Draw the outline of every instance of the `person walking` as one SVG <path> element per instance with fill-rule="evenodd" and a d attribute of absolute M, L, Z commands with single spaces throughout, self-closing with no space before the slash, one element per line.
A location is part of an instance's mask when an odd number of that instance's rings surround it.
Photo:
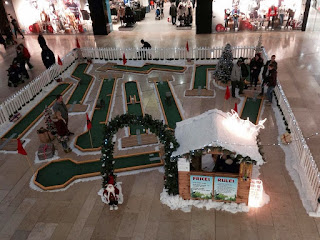
<path fill-rule="evenodd" d="M 18 23 L 16 19 L 15 19 L 11 16 L 10 15 L 11 23 L 12 24 L 14 29 L 14 33 L 17 39 L 17 33 L 19 33 L 22 37 L 24 40 L 24 35 L 22 33 Z"/>
<path fill-rule="evenodd" d="M 177 8 L 173 2 L 170 7 L 169 13 L 171 17 L 172 23 L 172 25 L 175 25 L 176 24 Z"/>
<path fill-rule="evenodd" d="M 51 65 L 55 64 L 55 57 L 53 53 L 48 47 L 49 46 L 45 45 L 42 48 L 42 50 L 41 55 L 43 63 L 47 69 L 51 67 Z"/>
<path fill-rule="evenodd" d="M 264 86 L 267 82 L 267 77 L 269 74 L 268 70 L 268 66 L 271 64 L 273 64 L 275 70 L 277 70 L 277 62 L 275 61 L 276 57 L 277 56 L 273 55 L 271 56 L 271 60 L 268 60 L 264 66 L 264 67 L 262 75 L 263 81 L 261 85 L 261 94 L 260 92 L 259 96 L 263 96 L 264 94 Z"/>
<path fill-rule="evenodd" d="M 254 58 L 251 59 L 250 64 L 250 74 L 251 72 L 250 79 L 250 86 L 252 87 L 254 82 L 254 90 L 256 90 L 256 88 L 258 80 L 259 75 L 261 71 L 261 69 L 263 65 L 263 59 L 261 58 L 259 53 L 256 53 Z"/>
<path fill-rule="evenodd" d="M 23 44 L 19 44 L 19 45 L 22 50 L 23 55 L 25 59 L 26 64 L 27 64 L 30 70 L 31 68 L 32 70 L 33 66 L 30 62 L 31 55 L 30 54 L 28 50 Z"/>
<path fill-rule="evenodd" d="M 41 48 L 44 48 L 42 47 L 47 46 L 46 41 L 42 34 L 43 33 L 39 33 L 38 40 L 38 42 Z"/>
<path fill-rule="evenodd" d="M 63 101 L 62 94 L 61 96 L 60 94 L 56 96 L 56 101 L 53 106 L 53 109 L 54 113 L 60 112 L 62 117 L 63 118 L 65 122 L 67 127 L 68 127 L 68 111 L 67 107 Z M 68 136 L 70 135 L 74 135 L 74 133 L 73 133 L 68 130 Z"/>
<path fill-rule="evenodd" d="M 273 64 L 271 63 L 268 67 L 269 73 L 267 79 L 267 87 L 268 85 L 267 93 L 267 97 L 268 101 L 267 105 L 271 105 L 272 103 L 273 92 L 275 87 L 276 87 L 277 83 L 277 70 L 275 69 Z"/>
<path fill-rule="evenodd" d="M 241 69 L 242 60 L 238 60 L 236 64 L 235 63 L 232 69 L 231 76 L 232 95 L 233 98 L 235 98 L 235 90 L 237 86 L 239 89 L 239 95 L 242 94 L 243 94 L 243 90 L 244 84 L 241 78 L 242 78 Z"/>
<path fill-rule="evenodd" d="M 61 112 L 57 111 L 56 111 L 53 116 L 52 119 L 57 130 L 57 138 L 58 140 L 61 144 L 63 148 L 65 153 L 68 153 L 72 151 L 68 146 L 67 143 L 69 139 L 68 134 L 69 131 L 68 130 L 67 125 L 65 121 L 62 117 Z"/>

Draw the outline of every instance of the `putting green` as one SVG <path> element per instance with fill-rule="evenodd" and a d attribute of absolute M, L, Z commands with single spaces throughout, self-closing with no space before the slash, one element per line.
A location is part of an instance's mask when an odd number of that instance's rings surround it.
<path fill-rule="evenodd" d="M 215 69 L 216 65 L 196 65 L 196 67 L 194 75 L 194 82 L 193 89 L 197 89 L 201 88 L 202 89 L 207 88 L 207 83 L 209 79 L 208 71 L 211 70 Z"/>
<path fill-rule="evenodd" d="M 175 129 L 176 125 L 176 123 L 181 121 L 182 117 L 176 104 L 173 94 L 167 81 L 163 82 L 161 82 L 155 83 L 155 85 L 163 112 L 164 115 L 166 120 L 166 124 L 172 129 Z M 167 97 L 167 93 L 172 96 Z"/>
<path fill-rule="evenodd" d="M 139 93 L 137 85 L 137 82 L 131 81 L 133 82 L 127 82 L 126 81 L 125 86 L 126 108 L 128 113 L 133 114 L 137 116 L 143 116 L 142 106 L 141 106 Z M 130 125 L 130 135 L 136 135 L 138 129 L 139 129 L 141 134 L 145 133 L 145 128 L 144 130 L 143 126 L 134 125 Z"/>
<path fill-rule="evenodd" d="M 169 71 L 176 72 L 184 72 L 186 67 L 168 65 L 152 64 L 145 64 L 144 66 L 140 67 L 129 66 L 121 65 L 113 65 L 110 69 L 110 70 L 114 70 L 127 71 L 141 73 L 148 73 L 152 71 L 153 70 Z"/>
<path fill-rule="evenodd" d="M 99 174 L 101 170 L 101 162 L 100 160 L 76 163 L 68 159 L 60 161 L 53 161 L 38 170 L 36 176 L 35 181 L 45 187 L 50 187 L 60 185 L 62 185 L 66 183 L 76 176 L 81 177 L 81 175 L 95 173 Z M 148 167 L 148 165 L 156 164 L 161 165 L 160 155 L 158 151 L 153 153 L 150 153 L 138 155 L 128 156 L 123 156 L 114 158 L 115 163 L 114 168 L 119 170 L 120 169 L 135 167 L 140 166 L 141 168 Z"/>
<path fill-rule="evenodd" d="M 46 106 L 50 106 L 55 102 L 57 94 L 58 95 L 59 94 L 63 95 L 64 93 L 72 84 L 68 83 L 62 83 L 57 86 L 49 93 L 46 96 L 43 100 L 42 100 L 31 110 L 23 117 L 5 134 L 3 138 L 8 138 L 14 133 L 18 134 L 13 138 L 15 139 L 19 137 L 22 137 L 27 130 L 43 115 L 44 110 Z"/>
<path fill-rule="evenodd" d="M 89 133 L 88 131 L 78 136 L 75 145 L 83 149 L 100 148 L 103 138 L 105 122 L 107 122 L 109 114 L 111 102 L 113 95 L 113 91 L 115 83 L 115 79 L 107 80 L 103 80 L 99 95 L 97 100 L 103 99 L 106 105 L 102 108 L 95 108 L 91 121 L 92 123 L 91 133 L 92 139 L 92 146 L 91 146 Z M 84 121 L 85 123 L 85 118 Z"/>
<path fill-rule="evenodd" d="M 252 123 L 257 124 L 258 119 L 260 112 L 262 103 L 263 103 L 262 99 L 255 98 L 257 99 L 247 97 L 243 108 L 241 113 L 241 117 L 240 118 L 245 120 L 248 118 Z"/>
<path fill-rule="evenodd" d="M 67 104 L 71 104 L 75 103 L 78 104 L 82 104 L 85 98 L 93 80 L 93 78 L 92 76 L 85 73 L 89 65 L 90 64 L 84 63 L 82 63 L 78 65 L 72 74 L 72 78 L 73 77 L 79 80 L 79 83 L 78 83 L 76 88 L 73 92 L 67 103 Z"/>

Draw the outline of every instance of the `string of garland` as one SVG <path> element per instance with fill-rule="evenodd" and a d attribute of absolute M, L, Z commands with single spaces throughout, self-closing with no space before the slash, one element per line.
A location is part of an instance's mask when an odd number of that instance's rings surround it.
<path fill-rule="evenodd" d="M 103 188 L 107 183 L 110 176 L 114 176 L 115 179 L 116 177 L 114 174 L 114 164 L 115 162 L 113 157 L 114 147 L 113 136 L 117 133 L 119 129 L 126 127 L 130 125 L 136 125 L 143 126 L 148 129 L 153 133 L 157 135 L 160 141 L 164 145 L 165 157 L 164 155 L 165 169 L 164 185 L 170 195 L 171 194 L 175 195 L 179 194 L 178 181 L 178 173 L 177 162 L 171 158 L 172 153 L 180 146 L 176 139 L 172 130 L 160 120 L 153 119 L 151 115 L 139 116 L 128 114 L 119 115 L 114 118 L 105 126 L 105 130 L 104 139 L 101 150 L 102 155 L 100 159 L 102 167 L 101 170 L 101 174 L 103 178 L 102 184 Z"/>
<path fill-rule="evenodd" d="M 288 128 L 288 123 L 283 112 L 283 110 L 282 110 L 277 97 L 275 93 L 272 94 L 276 97 L 275 98 L 277 103 L 277 107 L 278 107 L 283 117 L 283 120 L 286 127 L 286 131 L 289 133 L 291 133 L 291 131 L 289 127 Z"/>

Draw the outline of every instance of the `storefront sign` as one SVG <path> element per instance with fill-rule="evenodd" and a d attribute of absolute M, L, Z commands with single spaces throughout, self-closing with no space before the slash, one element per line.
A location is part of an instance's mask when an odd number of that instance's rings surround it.
<path fill-rule="evenodd" d="M 207 176 L 190 175 L 190 188 L 191 198 L 211 199 L 212 199 L 213 193 L 213 177 Z"/>
<path fill-rule="evenodd" d="M 190 163 L 187 159 L 183 158 L 178 158 L 178 171 L 180 171 L 189 172 L 190 170 Z"/>
<path fill-rule="evenodd" d="M 232 201 L 236 201 L 237 191 L 238 180 L 237 178 L 219 177 L 215 177 L 214 188 L 214 199 L 219 200 Z"/>

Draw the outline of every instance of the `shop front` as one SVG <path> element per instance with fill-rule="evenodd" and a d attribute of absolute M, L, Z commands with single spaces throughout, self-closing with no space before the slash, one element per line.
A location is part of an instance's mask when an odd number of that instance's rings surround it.
<path fill-rule="evenodd" d="M 217 0 L 212 3 L 213 19 L 213 28 L 217 31 L 240 31 L 247 30 L 251 31 L 260 30 L 282 30 L 286 29 L 291 30 L 301 30 L 305 8 L 304 1 L 302 0 Z"/>

